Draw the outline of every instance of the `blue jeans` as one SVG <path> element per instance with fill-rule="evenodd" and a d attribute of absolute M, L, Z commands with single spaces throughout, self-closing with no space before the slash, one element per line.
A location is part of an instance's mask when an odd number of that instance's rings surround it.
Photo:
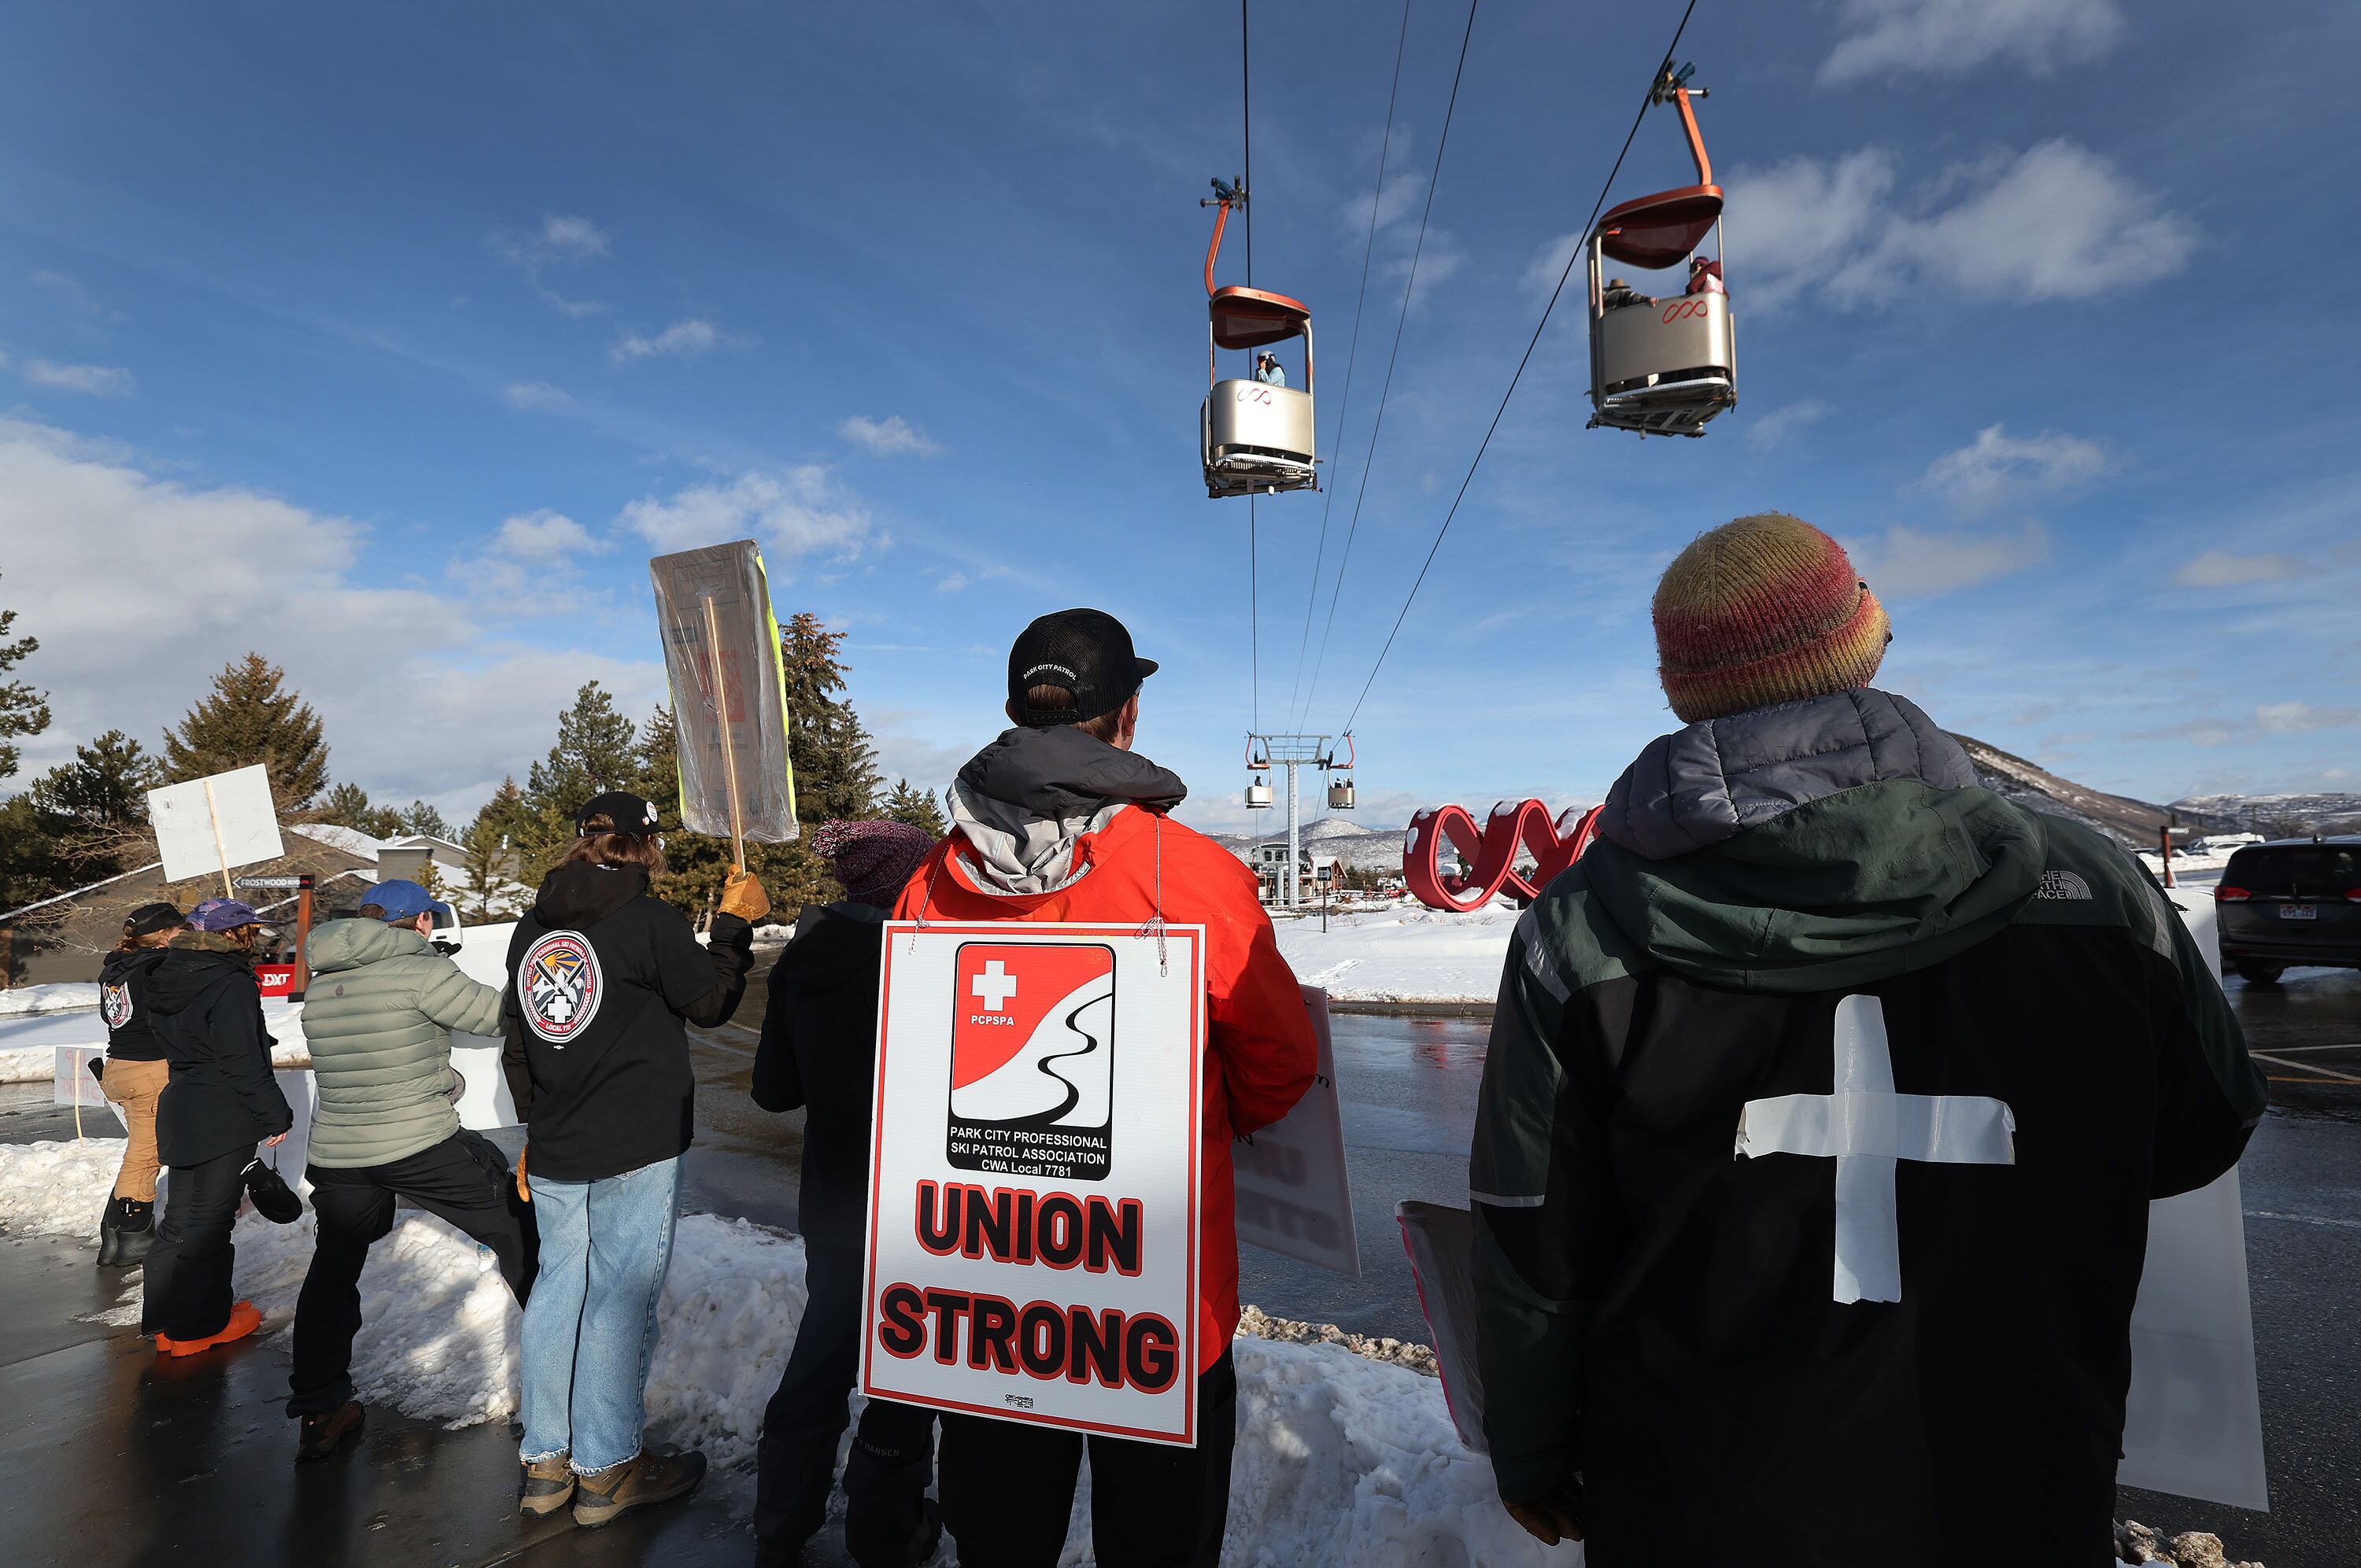
<path fill-rule="evenodd" d="M 603 1470 L 638 1455 L 645 1417 L 644 1387 L 658 1332 L 657 1308 L 675 1233 L 678 1160 L 673 1157 L 615 1177 L 569 1183 L 528 1176 L 540 1228 L 539 1270 L 523 1313 L 521 1354 L 523 1434 L 519 1455 L 525 1461 L 569 1453 L 577 1474 Z"/>

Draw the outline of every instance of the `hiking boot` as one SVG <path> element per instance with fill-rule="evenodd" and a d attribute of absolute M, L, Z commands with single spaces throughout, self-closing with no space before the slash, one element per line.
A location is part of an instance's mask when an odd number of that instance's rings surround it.
<path fill-rule="evenodd" d="M 921 1494 L 913 1510 L 902 1519 L 858 1519 L 848 1511 L 845 1533 L 847 1551 L 858 1568 L 920 1568 L 933 1558 L 943 1534 L 938 1503 Z"/>
<path fill-rule="evenodd" d="M 302 1417 L 296 1462 L 304 1463 L 325 1459 L 347 1440 L 359 1434 L 365 1423 L 365 1406 L 349 1398 L 332 1411 L 310 1413 Z"/>
<path fill-rule="evenodd" d="M 153 1243 L 153 1201 L 143 1202 L 120 1197 L 111 1197 L 101 1219 L 98 1262 L 101 1266 L 128 1266 L 142 1261 Z"/>
<path fill-rule="evenodd" d="M 215 1333 L 196 1339 L 176 1340 L 159 1332 L 155 1335 L 157 1352 L 177 1357 L 192 1355 L 216 1345 L 227 1343 L 252 1334 L 260 1325 L 260 1313 L 249 1301 L 238 1301 L 233 1304 L 226 1324 Z"/>
<path fill-rule="evenodd" d="M 583 1528 L 599 1528 L 628 1511 L 685 1496 L 697 1487 L 707 1472 L 707 1460 L 700 1451 L 658 1454 L 645 1450 L 632 1459 L 598 1472 L 579 1473 L 573 1509 L 575 1523 Z"/>
<path fill-rule="evenodd" d="M 522 1462 L 523 1484 L 519 1508 L 520 1514 L 529 1517 L 547 1516 L 562 1508 L 574 1498 L 577 1484 L 567 1453 L 562 1453 Z"/>

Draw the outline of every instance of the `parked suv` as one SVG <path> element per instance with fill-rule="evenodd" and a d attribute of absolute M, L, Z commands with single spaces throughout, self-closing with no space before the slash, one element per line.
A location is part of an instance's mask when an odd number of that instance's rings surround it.
<path fill-rule="evenodd" d="M 2215 893 L 2221 960 L 2251 984 L 2272 985 L 2289 966 L 2361 967 L 2361 835 L 2277 841 L 2241 848 L 2230 858 Z"/>

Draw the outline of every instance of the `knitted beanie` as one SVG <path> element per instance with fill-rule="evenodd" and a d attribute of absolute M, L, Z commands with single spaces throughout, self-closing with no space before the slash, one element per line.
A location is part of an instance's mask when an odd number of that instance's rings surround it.
<path fill-rule="evenodd" d="M 831 820 L 821 825 L 811 840 L 811 849 L 829 862 L 830 873 L 852 901 L 889 909 L 914 870 L 937 842 L 933 837 L 918 828 L 887 819 Z"/>
<path fill-rule="evenodd" d="M 1676 716 L 1690 722 L 1866 685 L 1875 674 L 1891 635 L 1887 612 L 1855 574 L 1844 550 L 1825 532 L 1791 515 L 1771 512 L 1741 518 L 1697 536 L 1667 567 L 1652 605 L 1663 685 Z"/>

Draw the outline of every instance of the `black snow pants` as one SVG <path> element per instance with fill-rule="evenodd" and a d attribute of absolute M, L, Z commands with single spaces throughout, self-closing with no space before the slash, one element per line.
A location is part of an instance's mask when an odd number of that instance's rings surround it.
<path fill-rule="evenodd" d="M 857 1380 L 861 1338 L 862 1259 L 857 1245 L 813 1245 L 807 1237 L 807 1303 L 781 1382 L 767 1408 L 759 1448 L 755 1532 L 761 1541 L 796 1546 L 816 1535 L 823 1526 L 840 1440 L 849 1419 L 848 1398 Z M 933 1410 L 873 1398 L 864 1409 L 844 1472 L 847 1552 L 857 1563 L 898 1563 L 923 1519 L 923 1497 L 933 1474 Z"/>
<path fill-rule="evenodd" d="M 255 1157 L 251 1145 L 193 1164 L 170 1167 L 163 1212 L 143 1269 L 142 1332 L 181 1340 L 198 1340 L 219 1332 L 226 1326 L 233 1303 L 232 1277 L 235 1256 L 232 1232 L 245 1190 L 242 1173 Z"/>
<path fill-rule="evenodd" d="M 537 1227 L 530 1207 L 519 1199 L 503 1154 L 486 1138 L 465 1128 L 426 1150 L 382 1165 L 355 1168 L 308 1167 L 317 1232 L 315 1251 L 299 1298 L 293 1332 L 289 1417 L 334 1410 L 353 1396 L 350 1370 L 353 1343 L 362 1322 L 358 1282 L 371 1245 L 391 1232 L 400 1198 L 445 1221 L 491 1250 L 502 1276 L 522 1305 L 530 1291 L 538 1249 Z"/>
<path fill-rule="evenodd" d="M 1197 1380 L 1198 1445 L 1191 1449 L 947 1412 L 940 1457 L 944 1526 L 957 1542 L 960 1568 L 1054 1568 L 1065 1540 L 1085 1442 L 1090 1454 L 1092 1530 L 1096 1562 L 1124 1568 L 1217 1568 L 1226 1522 L 1235 1432 L 1236 1384 L 1233 1358 L 1226 1353 Z"/>

